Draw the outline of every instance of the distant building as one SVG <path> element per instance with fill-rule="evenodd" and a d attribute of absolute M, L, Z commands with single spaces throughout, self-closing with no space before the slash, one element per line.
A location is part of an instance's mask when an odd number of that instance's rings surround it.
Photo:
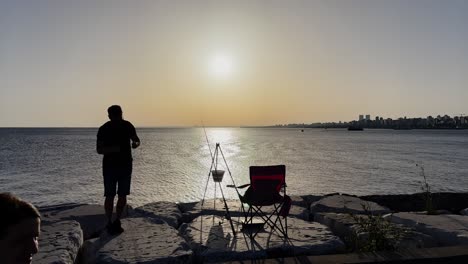
<path fill-rule="evenodd" d="M 364 119 L 364 115 L 359 115 L 359 121 L 363 121 Z"/>
<path fill-rule="evenodd" d="M 366 120 L 369 120 L 370 122 L 371 118 L 371 117 L 368 113 L 366 116 Z"/>

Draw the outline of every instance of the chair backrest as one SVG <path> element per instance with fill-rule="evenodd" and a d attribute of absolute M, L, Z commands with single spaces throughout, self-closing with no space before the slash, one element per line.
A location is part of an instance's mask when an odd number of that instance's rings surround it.
<path fill-rule="evenodd" d="M 250 166 L 250 176 L 251 186 L 254 191 L 271 192 L 280 192 L 281 188 L 285 183 L 286 170 L 285 165 L 274 165 L 272 166 Z"/>

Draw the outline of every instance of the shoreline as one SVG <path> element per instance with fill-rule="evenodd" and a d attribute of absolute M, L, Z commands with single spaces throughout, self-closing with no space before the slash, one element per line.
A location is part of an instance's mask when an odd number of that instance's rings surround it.
<path fill-rule="evenodd" d="M 355 232 L 362 232 L 356 219 L 370 219 L 376 223 L 388 222 L 390 226 L 405 226 L 410 232 L 410 237 L 403 239 L 402 249 L 416 250 L 413 259 L 435 259 L 440 255 L 446 258 L 459 254 L 443 248 L 449 246 L 468 246 L 468 192 L 431 193 L 434 211 L 424 213 L 426 193 L 358 196 L 336 193 L 331 193 L 324 195 L 313 195 L 291 196 L 292 203 L 287 222 L 289 228 L 288 243 L 280 242 L 285 238 L 267 226 L 255 238 L 255 246 L 249 242 L 248 235 L 242 230 L 240 204 L 239 200 L 227 199 L 230 215 L 228 219 L 222 198 L 205 200 L 205 206 L 199 201 L 184 203 L 158 201 L 134 208 L 129 204 L 122 217 L 122 225 L 125 230 L 122 234 L 110 236 L 105 229 L 106 221 L 103 205 L 92 204 L 66 203 L 38 208 L 42 216 L 42 221 L 39 252 L 33 259 L 35 264 L 64 263 L 76 264 L 113 263 L 185 263 L 226 262 L 273 258 L 285 260 L 289 258 L 320 256 L 327 259 L 326 255 L 337 257 L 345 262 L 351 258 L 359 257 L 357 249 L 363 239 L 349 240 Z M 397 247 L 396 251 L 390 251 L 382 261 L 389 261 L 400 252 Z M 437 256 L 423 252 L 431 252 L 431 247 L 441 251 Z"/>
<path fill-rule="evenodd" d="M 319 200 L 324 197 L 335 195 L 343 195 L 360 198 L 364 200 L 372 201 L 387 207 L 393 211 L 419 211 L 423 209 L 424 205 L 424 193 L 390 194 L 352 195 L 354 194 L 340 193 L 336 192 L 320 195 L 322 194 L 292 195 L 296 197 L 300 197 L 309 204 Z M 452 211 L 452 212 L 461 210 L 468 207 L 468 191 L 466 192 L 436 192 L 432 193 L 435 200 L 435 205 L 439 204 L 439 209 Z M 47 212 L 57 210 L 65 210 L 88 204 L 78 203 L 63 203 L 52 205 L 40 206 L 36 207 L 42 212 Z M 195 204 L 202 201 L 200 200 L 185 202 L 174 202 L 175 204 L 182 205 L 186 205 Z M 167 202 L 165 201 L 153 201 L 150 203 L 161 202 Z M 128 205 L 132 206 L 130 202 Z"/>

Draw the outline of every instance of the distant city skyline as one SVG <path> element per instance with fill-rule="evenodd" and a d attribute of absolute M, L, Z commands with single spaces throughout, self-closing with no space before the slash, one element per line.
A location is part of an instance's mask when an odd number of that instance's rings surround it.
<path fill-rule="evenodd" d="M 95 127 L 107 120 L 106 108 L 114 104 L 122 105 L 125 119 L 131 120 L 137 127 L 197 126 L 203 124 L 207 126 L 263 126 L 276 124 L 305 123 L 354 120 L 360 113 L 395 118 L 402 116 L 422 117 L 444 113 L 449 115 L 468 114 L 468 44 L 468 1 L 458 0 L 441 1 L 437 0 L 389 1 L 360 0 L 340 1 L 329 0 L 257 1 L 41 1 L 26 0 L 22 1 L 0 1 L 0 127 Z"/>
<path fill-rule="evenodd" d="M 348 127 L 357 128 L 375 128 L 398 129 L 468 129 L 468 116 L 464 115 L 464 114 L 456 116 L 443 115 L 420 117 L 399 117 L 395 119 L 387 117 L 377 116 L 373 120 L 369 114 L 365 115 L 360 114 L 357 120 L 330 122 L 304 123 L 290 124 L 278 124 L 273 127 L 283 127 L 306 128 L 350 128 Z"/>

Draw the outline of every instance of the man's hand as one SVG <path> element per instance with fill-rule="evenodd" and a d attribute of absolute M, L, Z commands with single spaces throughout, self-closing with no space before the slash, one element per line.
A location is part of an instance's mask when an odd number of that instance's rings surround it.
<path fill-rule="evenodd" d="M 132 141 L 132 148 L 135 149 L 140 146 L 140 141 Z"/>

